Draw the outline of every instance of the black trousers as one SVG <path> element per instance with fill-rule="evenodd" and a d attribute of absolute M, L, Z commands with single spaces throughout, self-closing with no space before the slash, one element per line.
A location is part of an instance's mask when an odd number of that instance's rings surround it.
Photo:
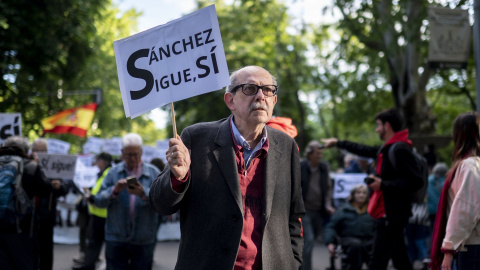
<path fill-rule="evenodd" d="M 0 269 L 38 269 L 38 263 L 37 244 L 37 240 L 35 237 L 31 237 L 28 233 L 13 234 L 4 233 L 0 233 Z"/>
<path fill-rule="evenodd" d="M 386 218 L 379 218 L 376 223 L 373 248 L 372 256 L 369 265 L 369 270 L 383 270 L 387 269 L 389 260 L 392 259 L 393 264 L 396 269 L 407 270 L 413 270 L 412 264 L 410 262 L 407 252 L 405 240 L 405 227 L 408 222 L 408 218 L 403 221 L 388 222 Z"/>
<path fill-rule="evenodd" d="M 100 254 L 105 237 L 105 225 L 106 219 L 94 215 L 90 215 L 89 222 L 87 230 L 87 240 L 88 242 L 85 251 L 84 267 L 87 269 L 95 269 L 95 264 Z"/>
<path fill-rule="evenodd" d="M 39 221 L 38 231 L 39 253 L 39 258 L 40 262 L 39 269 L 42 270 L 52 270 L 53 266 L 53 250 L 54 246 L 53 241 L 53 237 L 55 221 L 53 220 L 45 219 Z"/>

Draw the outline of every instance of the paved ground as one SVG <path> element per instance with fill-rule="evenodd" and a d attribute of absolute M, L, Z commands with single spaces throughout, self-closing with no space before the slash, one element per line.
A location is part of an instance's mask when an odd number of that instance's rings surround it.
<path fill-rule="evenodd" d="M 153 270 L 173 270 L 176 262 L 179 242 L 177 241 L 167 241 L 165 242 L 158 242 L 155 249 L 154 262 Z M 65 270 L 70 269 L 73 264 L 72 258 L 78 255 L 79 245 L 67 245 L 55 244 L 54 251 L 54 270 Z M 330 265 L 328 253 L 327 249 L 323 245 L 317 244 L 314 250 L 313 260 L 314 270 L 325 270 Z"/>
<path fill-rule="evenodd" d="M 177 253 L 179 242 L 177 241 L 166 241 L 164 242 L 158 242 L 155 249 L 154 262 L 153 270 L 173 270 L 174 268 L 177 257 Z M 78 255 L 79 248 L 78 245 L 66 245 L 56 244 L 54 248 L 54 270 L 65 270 L 70 269 L 73 264 L 72 258 Z M 323 244 L 317 243 L 313 251 L 313 270 L 326 270 L 330 265 L 328 251 Z M 340 268 L 337 260 L 336 270 Z M 419 264 L 416 264 L 416 269 L 420 269 Z"/>

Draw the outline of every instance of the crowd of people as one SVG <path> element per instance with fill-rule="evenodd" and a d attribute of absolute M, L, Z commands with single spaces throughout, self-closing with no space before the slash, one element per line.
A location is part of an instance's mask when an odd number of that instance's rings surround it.
<path fill-rule="evenodd" d="M 411 270 L 415 260 L 421 261 L 425 269 L 452 269 L 479 269 L 480 260 L 476 252 L 480 250 L 480 114 L 471 112 L 459 115 L 453 125 L 454 150 L 451 170 L 445 163 L 437 161 L 432 148 L 425 155 L 430 167 L 428 181 L 422 178 L 422 168 L 415 158 L 413 146 L 398 111 L 389 108 L 375 115 L 376 131 L 384 144 L 380 146 L 369 146 L 335 138 L 329 138 L 308 142 L 302 159 L 294 137 L 297 132 L 282 132 L 281 124 L 273 127 L 265 124 L 271 119 L 277 99 L 278 88 L 275 77 L 259 66 L 247 66 L 232 73 L 223 101 L 232 113 L 229 117 L 213 122 L 196 124 L 184 129 L 180 136 L 170 139 L 165 164 L 158 158 L 149 163 L 141 161 L 143 140 L 139 134 L 130 133 L 122 137 L 121 161 L 115 165 L 108 152 L 96 155 L 95 165 L 100 169 L 95 185 L 83 192 L 85 215 L 80 232 L 80 255 L 71 269 L 95 269 L 103 246 L 107 269 L 152 269 L 154 249 L 162 216 L 179 212 L 181 236 L 176 269 L 313 269 L 312 252 L 315 242 L 323 242 L 332 257 L 341 255 L 341 269 L 387 269 L 390 261 L 396 269 Z M 3 269 L 53 269 L 53 231 L 57 198 L 65 195 L 68 189 L 64 180 L 47 179 L 38 164 L 36 154 L 47 151 L 45 139 L 35 140 L 31 148 L 28 139 L 17 136 L 7 138 L 0 149 L 0 218 L 0 264 Z M 334 178 L 327 163 L 322 160 L 322 153 L 333 147 L 345 150 L 344 173 L 365 173 L 365 182 L 351 188 L 347 199 L 333 200 Z M 20 191 L 25 193 L 22 198 L 27 198 L 24 209 L 6 203 L 10 197 L 21 198 Z M 414 200 L 416 192 L 427 183 L 426 197 L 420 202 Z M 4 170 L 10 164 L 17 164 L 7 186 Z"/>

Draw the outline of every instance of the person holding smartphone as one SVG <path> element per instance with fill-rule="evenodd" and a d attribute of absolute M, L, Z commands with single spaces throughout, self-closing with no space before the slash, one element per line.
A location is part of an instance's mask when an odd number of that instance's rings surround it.
<path fill-rule="evenodd" d="M 143 141 L 139 134 L 129 133 L 122 138 L 122 157 L 123 161 L 110 169 L 103 182 L 99 192 L 95 198 L 95 205 L 99 207 L 106 207 L 108 213 L 106 221 L 105 234 L 106 249 L 105 254 L 107 269 L 151 269 L 153 262 L 153 253 L 156 240 L 156 233 L 158 225 L 158 214 L 151 209 L 148 202 L 148 196 L 150 187 L 160 171 L 154 166 L 141 160 Z"/>

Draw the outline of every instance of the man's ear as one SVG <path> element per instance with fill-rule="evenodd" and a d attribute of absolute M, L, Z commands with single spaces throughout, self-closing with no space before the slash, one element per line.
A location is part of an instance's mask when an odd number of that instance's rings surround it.
<path fill-rule="evenodd" d="M 388 130 L 386 131 L 391 131 L 395 133 L 392 128 L 392 127 L 389 122 L 385 122 L 384 124 L 384 128 Z"/>
<path fill-rule="evenodd" d="M 235 95 L 232 93 L 227 92 L 227 93 L 224 94 L 224 101 L 228 108 L 232 111 L 236 110 L 235 109 L 235 105 L 233 100 Z"/>

